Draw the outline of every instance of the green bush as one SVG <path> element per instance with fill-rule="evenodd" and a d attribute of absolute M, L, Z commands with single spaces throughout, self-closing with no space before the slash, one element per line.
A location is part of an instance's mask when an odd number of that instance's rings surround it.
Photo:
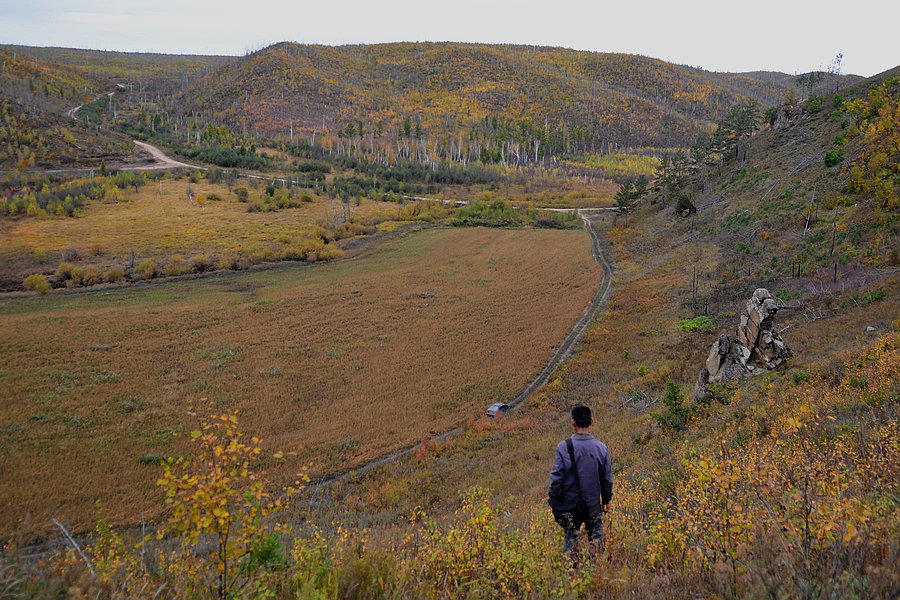
<path fill-rule="evenodd" d="M 824 163 L 826 167 L 831 167 L 836 165 L 842 162 L 844 155 L 844 147 L 837 147 L 825 153 Z"/>
<path fill-rule="evenodd" d="M 792 379 L 795 385 L 801 385 L 809 381 L 810 377 L 804 370 L 800 369 L 793 374 Z"/>
<path fill-rule="evenodd" d="M 877 289 L 862 293 L 857 293 L 851 294 L 851 299 L 861 307 L 865 307 L 874 302 L 884 299 L 886 294 L 884 289 Z"/>
<path fill-rule="evenodd" d="M 160 465 L 165 463 L 166 459 L 160 455 L 152 453 L 147 453 L 149 454 L 144 454 L 137 459 L 138 464 L 145 465 Z"/>
<path fill-rule="evenodd" d="M 714 332 L 714 324 L 711 318 L 707 316 L 699 316 L 694 318 L 680 321 L 678 327 L 684 331 L 690 332 L 698 330 L 707 333 Z"/>
<path fill-rule="evenodd" d="M 23 287 L 27 290 L 37 291 L 42 294 L 45 293 L 51 289 L 51 284 L 49 283 L 44 275 L 35 273 L 26 277 L 23 282 Z"/>
<path fill-rule="evenodd" d="M 682 390 L 672 379 L 666 379 L 666 391 L 661 401 L 668 410 L 664 413 L 650 413 L 663 428 L 677 431 L 683 429 L 687 423 L 690 415 L 690 409 L 684 403 L 684 395 Z"/>

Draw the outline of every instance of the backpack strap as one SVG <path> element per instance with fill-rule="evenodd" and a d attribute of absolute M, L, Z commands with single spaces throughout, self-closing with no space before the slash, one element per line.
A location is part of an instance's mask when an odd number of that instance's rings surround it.
<path fill-rule="evenodd" d="M 574 453 L 574 444 L 571 438 L 567 438 L 566 443 L 571 463 L 574 471 L 576 484 L 578 492 L 579 497 L 584 501 L 582 497 L 580 478 Z"/>

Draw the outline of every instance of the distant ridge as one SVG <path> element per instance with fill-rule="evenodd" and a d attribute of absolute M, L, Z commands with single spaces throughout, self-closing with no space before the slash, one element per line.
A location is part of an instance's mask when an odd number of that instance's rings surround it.
<path fill-rule="evenodd" d="M 484 118 L 529 121 L 538 127 L 563 129 L 582 148 L 609 146 L 683 146 L 691 144 L 698 134 L 723 116 L 734 104 L 754 100 L 764 107 L 780 103 L 786 90 L 796 85 L 797 77 L 777 72 L 715 73 L 636 55 L 598 53 L 547 47 L 451 43 L 397 43 L 332 47 L 281 42 L 230 62 L 185 87 L 179 96 L 179 105 L 240 129 L 266 135 L 285 135 L 293 127 L 293 134 L 339 130 L 362 122 L 364 133 L 380 127 L 381 135 L 399 135 L 407 118 L 422 128 L 423 136 L 448 137 L 471 132 Z"/>

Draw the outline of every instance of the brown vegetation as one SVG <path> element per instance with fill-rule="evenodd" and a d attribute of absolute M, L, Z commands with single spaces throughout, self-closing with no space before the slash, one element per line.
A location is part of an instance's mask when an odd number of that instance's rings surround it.
<path fill-rule="evenodd" d="M 271 448 L 298 451 L 285 469 L 311 463 L 313 475 L 344 470 L 463 422 L 494 401 L 508 399 L 537 372 L 592 297 L 600 275 L 582 231 L 449 229 L 433 230 L 400 240 L 354 262 L 225 276 L 195 282 L 119 290 L 103 296 L 82 296 L 6 301 L 0 306 L 5 334 L 0 346 L 2 384 L 10 399 L 1 458 L 9 473 L 2 483 L 4 535 L 46 533 L 50 517 L 69 518 L 78 529 L 90 525 L 98 498 L 112 523 L 132 523 L 159 510 L 159 498 L 151 484 L 159 474 L 140 459 L 147 455 L 176 456 L 185 450 L 183 434 L 191 399 L 207 396 L 223 410 L 239 410 L 246 428 L 264 437 Z"/>

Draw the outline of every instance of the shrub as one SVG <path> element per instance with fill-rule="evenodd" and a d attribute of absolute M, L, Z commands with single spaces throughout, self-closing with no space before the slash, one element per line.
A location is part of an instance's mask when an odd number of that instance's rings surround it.
<path fill-rule="evenodd" d="M 219 194 L 215 193 L 210 193 L 206 195 L 206 199 L 210 201 L 220 201 L 223 199 L 222 198 Z"/>
<path fill-rule="evenodd" d="M 231 253 L 224 256 L 219 260 L 218 265 L 219 269 L 235 270 L 239 270 L 239 258 L 235 253 Z"/>
<path fill-rule="evenodd" d="M 344 252 L 336 246 L 330 244 L 326 246 L 318 252 L 318 259 L 326 261 L 330 260 L 334 260 L 342 257 Z"/>
<path fill-rule="evenodd" d="M 177 276 L 186 274 L 192 272 L 192 266 L 184 261 L 180 255 L 173 255 L 164 269 L 164 274 L 168 276 Z"/>
<path fill-rule="evenodd" d="M 831 167 L 836 165 L 842 162 L 844 154 L 844 148 L 840 147 L 837 147 L 825 153 L 824 163 L 826 167 Z"/>
<path fill-rule="evenodd" d="M 73 266 L 70 272 L 70 282 L 74 285 L 81 285 L 83 277 L 84 271 L 82 267 L 77 266 Z"/>
<path fill-rule="evenodd" d="M 125 274 L 123 270 L 119 268 L 114 267 L 109 269 L 104 273 L 103 278 L 105 282 L 114 283 L 120 281 L 125 278 Z"/>
<path fill-rule="evenodd" d="M 800 369 L 794 373 L 792 377 L 793 381 L 796 385 L 801 385 L 809 381 L 810 377 L 804 370 Z"/>
<path fill-rule="evenodd" d="M 137 459 L 138 464 L 143 465 L 160 465 L 166 462 L 165 458 L 157 454 L 151 453 L 147 453 L 149 454 L 144 454 Z"/>
<path fill-rule="evenodd" d="M 65 280 L 70 278 L 71 276 L 72 269 L 75 268 L 73 264 L 69 262 L 61 262 L 57 268 L 56 273 L 57 278 L 61 280 Z"/>
<path fill-rule="evenodd" d="M 324 247 L 325 243 L 322 238 L 318 237 L 312 238 L 302 238 L 297 246 L 302 254 L 302 258 L 306 258 L 311 254 L 316 253 Z"/>
<path fill-rule="evenodd" d="M 236 189 L 235 192 L 237 199 L 241 202 L 247 202 L 249 198 L 249 191 L 245 188 L 241 187 Z"/>
<path fill-rule="evenodd" d="M 204 254 L 196 255 L 190 259 L 194 269 L 198 272 L 203 272 L 212 268 L 212 262 L 209 256 Z"/>
<path fill-rule="evenodd" d="M 216 598 L 233 598 L 260 571 L 279 568 L 284 563 L 279 534 L 288 531 L 287 526 L 272 523 L 309 479 L 304 473 L 298 474 L 293 485 L 273 494 L 265 490 L 262 477 L 254 471 L 261 457 L 260 441 L 254 437 L 248 440 L 239 428 L 236 414 L 218 416 L 210 415 L 189 437 L 198 445 L 196 461 L 170 458 L 164 463 L 164 473 L 157 483 L 166 491 L 166 502 L 171 508 L 169 519 L 157 532 L 160 539 L 168 533 L 181 538 L 184 555 L 180 558 L 213 585 Z M 214 541 L 208 555 L 198 558 L 194 547 Z M 271 457 L 277 461 L 284 457 L 280 451 Z"/>
<path fill-rule="evenodd" d="M 851 294 L 851 299 L 861 307 L 865 307 L 874 302 L 882 300 L 886 295 L 884 289 L 878 289 L 860 293 Z"/>
<path fill-rule="evenodd" d="M 23 287 L 27 290 L 33 290 L 43 294 L 50 290 L 51 286 L 44 275 L 35 273 L 26 277 L 23 282 Z"/>
<path fill-rule="evenodd" d="M 707 316 L 699 316 L 694 318 L 680 321 L 679 326 L 682 330 L 690 332 L 692 331 L 699 330 L 705 333 L 709 333 L 714 331 L 714 322 Z"/>
<path fill-rule="evenodd" d="M 86 286 L 96 285 L 102 281 L 101 273 L 98 268 L 92 267 L 86 267 L 83 272 L 81 279 L 81 283 Z"/>
<path fill-rule="evenodd" d="M 148 258 L 140 262 L 135 269 L 136 276 L 141 279 L 152 279 L 156 273 L 157 266 L 154 260 Z"/>
<path fill-rule="evenodd" d="M 688 420 L 690 413 L 689 408 L 684 405 L 684 395 L 682 389 L 673 381 L 670 379 L 666 381 L 666 391 L 661 401 L 668 409 L 666 413 L 651 413 L 658 423 L 665 428 L 677 431 L 684 428 Z"/>

